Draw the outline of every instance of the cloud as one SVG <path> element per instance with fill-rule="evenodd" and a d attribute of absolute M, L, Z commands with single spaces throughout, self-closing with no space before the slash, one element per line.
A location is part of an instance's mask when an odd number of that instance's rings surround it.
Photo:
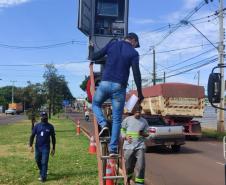
<path fill-rule="evenodd" d="M 134 18 L 130 18 L 130 21 L 135 24 L 151 24 L 156 22 L 152 19 L 142 19 Z"/>
<path fill-rule="evenodd" d="M 208 61 L 204 59 L 206 59 L 215 55 L 217 56 L 217 50 L 196 30 L 192 26 L 188 25 L 184 25 L 173 33 L 159 45 L 156 48 L 157 77 L 162 77 L 164 71 L 169 75 L 175 74 L 183 70 L 179 70 L 178 68 L 182 67 L 185 70 L 193 67 L 189 67 L 185 68 L 185 66 L 204 60 L 200 65 Z M 169 29 L 165 31 L 147 32 L 139 32 L 141 48 L 138 50 L 141 55 L 141 60 L 140 59 L 142 77 L 147 76 L 152 77 L 153 59 L 152 51 L 148 52 L 148 55 L 142 55 L 143 54 L 147 53 L 151 46 L 157 43 L 165 36 Z M 198 68 L 183 74 L 172 77 L 165 80 L 168 82 L 181 82 L 192 83 L 197 84 L 197 79 L 193 79 L 195 74 L 199 69 L 201 72 L 201 85 L 207 85 L 207 80 L 213 66 L 217 65 L 218 61 L 213 63 L 208 65 L 198 69 Z M 209 23 L 207 19 L 192 22 L 206 37 L 214 43 L 218 41 L 218 24 L 217 19 L 214 20 L 212 16 Z M 184 12 L 185 8 L 183 6 L 180 10 L 171 13 L 166 16 L 165 19 L 160 21 L 167 22 L 173 23 L 177 23 L 186 15 Z M 204 8 L 195 14 L 190 20 L 202 17 L 213 14 L 213 12 L 209 10 Z M 189 47 L 192 46 L 196 46 L 201 44 L 202 46 L 190 49 L 174 51 L 174 52 L 159 53 L 157 52 Z M 199 1 L 191 0 L 186 0 L 186 7 L 191 7 L 195 7 Z M 198 55 L 212 49 L 211 51 L 191 60 L 187 61 L 183 63 L 181 62 Z M 175 65 L 172 69 L 167 67 Z M 130 77 L 130 81 L 134 78 Z M 158 22 L 161 20 L 155 20 Z M 173 72 L 172 70 L 177 70 Z"/>
<path fill-rule="evenodd" d="M 184 8 L 187 9 L 191 9 L 196 7 L 197 5 L 197 4 L 201 2 L 201 0 L 184 0 Z"/>
<path fill-rule="evenodd" d="M 32 0 L 0 0 L 0 8 L 7 7 L 9 7 L 21 4 L 26 3 Z"/>

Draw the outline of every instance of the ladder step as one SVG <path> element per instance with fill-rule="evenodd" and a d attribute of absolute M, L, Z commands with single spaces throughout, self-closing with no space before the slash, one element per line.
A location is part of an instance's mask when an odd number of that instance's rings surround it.
<path fill-rule="evenodd" d="M 109 143 L 110 141 L 110 137 L 99 137 L 100 142 L 103 143 Z"/>
<path fill-rule="evenodd" d="M 104 176 L 103 178 L 104 180 L 111 179 L 124 179 L 124 176 Z"/>
<path fill-rule="evenodd" d="M 103 160 L 110 159 L 117 159 L 122 157 L 119 155 L 117 156 L 101 156 L 102 161 Z"/>

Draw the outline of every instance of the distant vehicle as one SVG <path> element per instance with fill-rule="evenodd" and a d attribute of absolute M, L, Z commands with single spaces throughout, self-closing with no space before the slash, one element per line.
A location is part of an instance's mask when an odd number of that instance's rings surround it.
<path fill-rule="evenodd" d="M 89 121 L 89 111 L 87 109 L 85 112 L 85 120 L 88 121 Z"/>
<path fill-rule="evenodd" d="M 182 125 L 184 128 L 184 133 L 187 137 L 195 139 L 199 139 L 202 135 L 200 122 L 193 119 L 194 118 L 199 118 L 203 117 L 205 104 L 205 100 L 204 87 L 190 84 L 182 83 L 166 83 L 162 84 L 158 84 L 150 87 L 146 87 L 142 89 L 144 97 L 145 97 L 142 103 L 143 110 L 145 114 L 154 115 L 162 117 L 169 125 Z M 132 94 L 136 94 L 136 91 L 131 91 L 127 93 L 128 99 Z"/>
<path fill-rule="evenodd" d="M 21 103 L 10 103 L 8 107 L 8 109 L 15 109 L 16 110 L 16 114 L 19 114 L 23 112 L 23 104 Z"/>
<path fill-rule="evenodd" d="M 160 145 L 166 146 L 171 148 L 173 152 L 179 152 L 181 147 L 181 145 L 185 144 L 185 136 L 183 133 L 184 128 L 180 125 L 170 125 L 166 122 L 164 121 L 162 117 L 158 116 L 150 116 L 144 115 L 143 117 L 148 121 L 149 127 L 149 136 L 147 140 L 146 141 L 146 146 L 149 147 L 153 146 Z"/>
<path fill-rule="evenodd" d="M 7 114 L 11 114 L 12 115 L 17 114 L 17 113 L 16 109 L 12 109 L 10 108 L 5 111 L 6 116 Z"/>

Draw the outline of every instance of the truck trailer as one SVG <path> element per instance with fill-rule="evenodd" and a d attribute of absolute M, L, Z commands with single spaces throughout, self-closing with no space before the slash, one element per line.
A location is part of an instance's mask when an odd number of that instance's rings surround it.
<path fill-rule="evenodd" d="M 15 109 L 17 114 L 19 114 L 23 112 L 23 104 L 21 103 L 9 103 L 8 109 Z"/>
<path fill-rule="evenodd" d="M 184 128 L 184 134 L 197 140 L 201 135 L 201 126 L 199 121 L 194 120 L 194 118 L 198 118 L 203 117 L 204 111 L 205 102 L 204 91 L 204 87 L 190 84 L 180 83 L 165 83 L 163 84 L 159 84 L 154 86 L 146 87 L 142 89 L 144 97 L 145 97 L 142 103 L 143 111 L 144 115 L 153 115 L 162 117 L 169 125 L 182 125 Z M 129 98 L 132 94 L 136 95 L 136 91 L 129 91 L 126 98 Z"/>

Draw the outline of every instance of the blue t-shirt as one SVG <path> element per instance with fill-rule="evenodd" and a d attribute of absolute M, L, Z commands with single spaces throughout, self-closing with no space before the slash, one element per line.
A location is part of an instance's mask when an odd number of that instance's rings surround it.
<path fill-rule="evenodd" d="M 139 56 L 138 52 L 134 49 L 130 43 L 123 40 L 121 41 L 114 41 L 110 42 L 102 49 L 98 52 L 93 55 L 92 60 L 97 60 L 106 55 L 107 55 L 107 60 L 105 64 L 102 79 L 102 81 L 109 81 L 119 83 L 125 86 L 126 87 L 127 85 L 130 71 L 130 67 L 132 66 L 134 77 L 138 79 L 138 81 L 136 84 L 140 89 L 140 81 L 141 75 L 140 77 L 139 62 Z"/>
<path fill-rule="evenodd" d="M 36 146 L 40 148 L 45 148 L 43 147 L 50 148 L 50 138 L 51 136 L 55 138 L 55 131 L 53 126 L 49 123 L 45 123 L 39 122 L 41 123 L 36 124 L 32 131 L 32 135 L 36 135 Z"/>

